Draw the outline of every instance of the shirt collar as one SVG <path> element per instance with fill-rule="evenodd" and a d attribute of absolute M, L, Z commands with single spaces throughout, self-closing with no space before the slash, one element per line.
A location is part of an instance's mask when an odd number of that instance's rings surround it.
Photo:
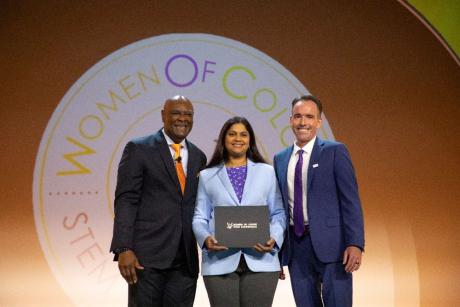
<path fill-rule="evenodd" d="M 295 141 L 292 155 L 295 155 L 298 151 L 298 150 L 302 149 L 303 151 L 307 153 L 311 153 L 315 142 L 316 140 L 316 135 L 314 138 L 310 140 L 307 144 L 305 144 L 302 148 L 297 145 Z"/>
<path fill-rule="evenodd" d="M 165 133 L 164 128 L 161 130 L 165 138 L 168 145 L 168 146 L 172 146 L 170 145 L 175 144 L 175 142 Z M 182 148 L 187 148 L 185 139 L 183 140 L 178 144 L 181 144 Z"/>

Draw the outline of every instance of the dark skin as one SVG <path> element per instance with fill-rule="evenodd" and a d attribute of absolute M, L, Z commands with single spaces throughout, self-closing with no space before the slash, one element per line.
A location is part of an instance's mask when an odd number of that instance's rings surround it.
<path fill-rule="evenodd" d="M 179 143 L 183 141 L 187 136 L 190 132 L 193 126 L 193 116 L 194 112 L 192 104 L 186 97 L 182 96 L 176 96 L 165 101 L 163 110 L 161 111 L 162 119 L 164 126 L 164 131 L 175 143 Z"/>
<path fill-rule="evenodd" d="M 132 250 L 129 250 L 119 254 L 118 263 L 119 270 L 124 279 L 131 285 L 136 283 L 137 282 L 137 278 L 136 269 L 141 270 L 145 269 L 143 268 L 145 267 L 141 266 L 135 254 Z"/>
<path fill-rule="evenodd" d="M 250 135 L 243 124 L 239 123 L 235 123 L 229 128 L 225 137 L 225 148 L 228 154 L 228 161 L 225 163 L 227 167 L 239 167 L 247 164 L 247 158 L 246 154 L 249 147 L 250 139 Z M 208 250 L 216 252 L 227 250 L 228 247 L 218 244 L 217 240 L 212 236 L 208 236 L 205 240 L 205 244 Z M 252 247 L 259 252 L 271 252 L 275 244 L 275 240 L 271 238 L 263 244 L 259 243 Z"/>
<path fill-rule="evenodd" d="M 194 113 L 192 104 L 189 99 L 183 96 L 174 96 L 166 101 L 161 112 L 162 120 L 164 124 L 164 132 L 176 143 L 182 142 L 189 134 L 193 126 L 193 115 Z M 124 279 L 131 285 L 137 283 L 137 277 L 136 270 L 143 270 L 144 268 L 139 262 L 133 250 L 129 250 L 119 254 L 118 259 L 118 264 L 119 270 Z"/>

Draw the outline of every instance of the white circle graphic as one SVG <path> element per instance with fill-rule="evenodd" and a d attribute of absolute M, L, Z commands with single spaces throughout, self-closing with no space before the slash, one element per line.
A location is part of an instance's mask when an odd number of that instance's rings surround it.
<path fill-rule="evenodd" d="M 118 164 L 124 145 L 132 138 L 154 133 L 162 127 L 160 111 L 165 100 L 177 94 L 186 95 L 195 105 L 195 123 L 189 139 L 210 155 L 219 131 L 225 120 L 234 115 L 246 116 L 253 126 L 262 153 L 270 162 L 274 154 L 293 142 L 293 136 L 288 125 L 292 98 L 310 93 L 292 74 L 276 61 L 260 51 L 235 40 L 207 34 L 171 34 L 149 38 L 126 46 L 104 58 L 85 73 L 69 90 L 58 105 L 49 122 L 42 138 L 36 160 L 33 183 L 33 201 L 36 226 L 42 249 L 57 280 L 76 306 L 126 306 L 126 287 L 109 252 L 113 223 L 113 199 Z M 323 139 L 334 139 L 327 121 L 323 116 L 323 126 L 319 134 Z M 197 294 L 197 306 L 202 298 L 205 305 L 208 299 Z"/>

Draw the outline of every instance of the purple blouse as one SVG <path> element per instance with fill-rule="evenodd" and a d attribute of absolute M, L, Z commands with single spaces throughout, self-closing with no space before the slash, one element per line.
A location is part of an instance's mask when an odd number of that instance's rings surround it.
<path fill-rule="evenodd" d="M 247 171 L 247 167 L 245 164 L 244 166 L 236 167 L 226 168 L 228 176 L 240 203 L 241 203 L 246 177 Z"/>

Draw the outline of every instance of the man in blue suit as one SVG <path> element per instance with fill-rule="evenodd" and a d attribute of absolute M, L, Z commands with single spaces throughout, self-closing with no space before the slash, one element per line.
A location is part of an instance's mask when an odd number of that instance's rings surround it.
<path fill-rule="evenodd" d="M 351 160 L 345 145 L 337 142 L 323 140 L 317 137 L 317 131 L 321 126 L 322 105 L 319 99 L 308 94 L 293 100 L 290 124 L 296 138 L 295 143 L 274 156 L 274 166 L 282 196 L 287 220 L 289 221 L 289 229 L 281 253 L 282 265 L 288 265 L 294 296 L 297 306 L 352 306 L 352 272 L 359 269 L 364 248 L 364 224 L 357 184 Z"/>

